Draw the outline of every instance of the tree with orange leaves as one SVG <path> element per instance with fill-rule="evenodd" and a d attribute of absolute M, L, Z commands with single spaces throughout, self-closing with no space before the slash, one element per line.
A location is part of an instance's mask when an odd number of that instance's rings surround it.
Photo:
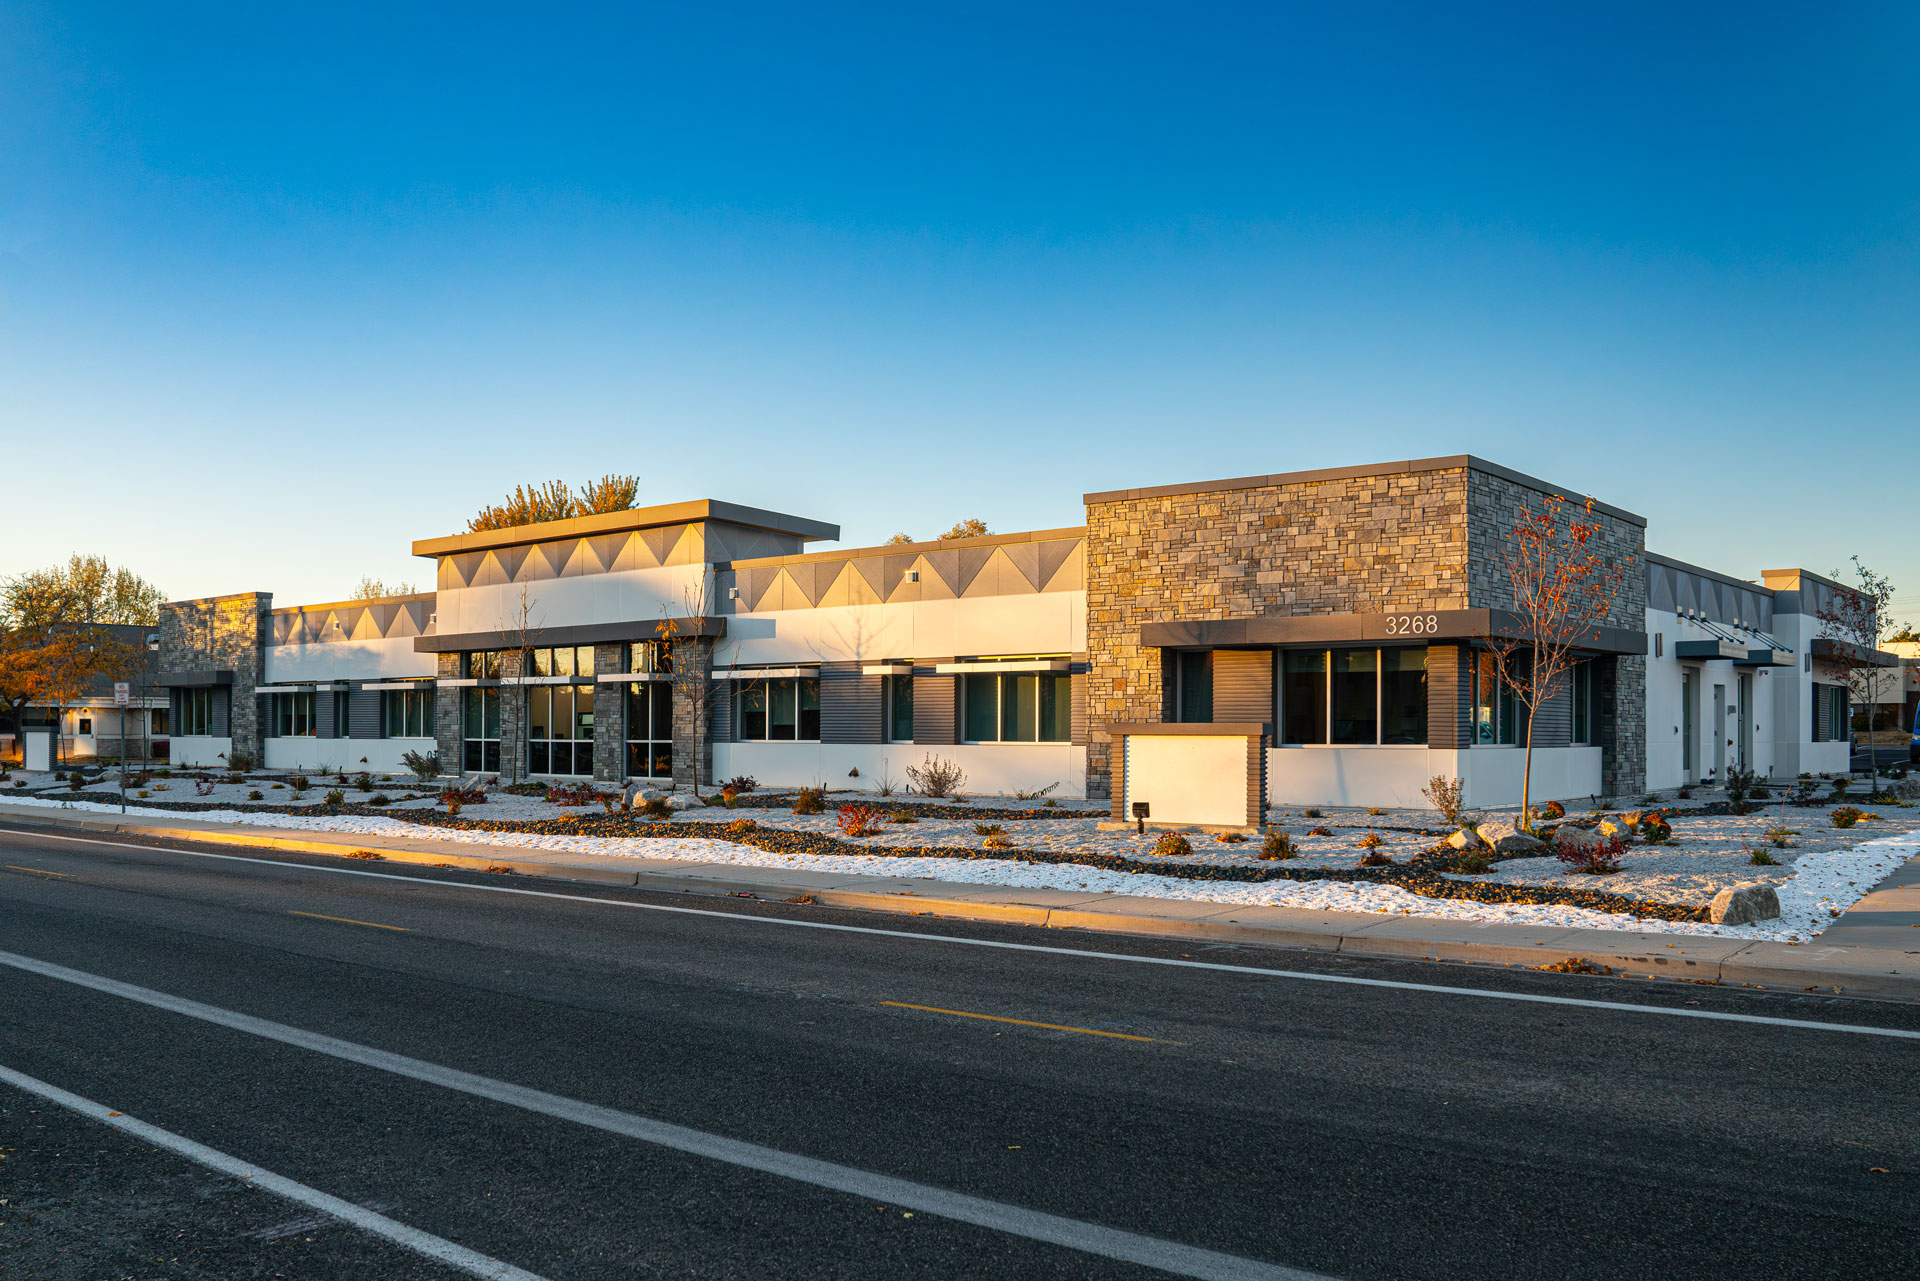
<path fill-rule="evenodd" d="M 1627 569 L 1607 555 L 1596 537 L 1602 529 L 1594 516 L 1593 499 L 1573 506 L 1561 495 L 1548 495 L 1537 508 L 1519 508 L 1502 560 L 1512 593 L 1513 608 L 1509 626 L 1491 628 L 1484 644 L 1496 655 L 1501 678 L 1526 711 L 1526 735 L 1521 804 L 1521 827 L 1532 829 L 1531 770 L 1533 755 L 1533 725 L 1541 708 L 1569 687 L 1580 648 L 1594 644 L 1626 582 Z"/>

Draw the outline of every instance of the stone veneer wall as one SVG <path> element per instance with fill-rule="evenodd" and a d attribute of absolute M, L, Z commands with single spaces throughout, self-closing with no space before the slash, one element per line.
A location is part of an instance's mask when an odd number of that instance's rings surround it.
<path fill-rule="evenodd" d="M 672 640 L 672 659 L 676 676 L 673 698 L 673 782 L 675 787 L 707 785 L 713 782 L 714 699 L 725 697 L 731 683 L 717 684 L 709 679 L 713 664 L 714 642 L 709 636 Z M 708 691 L 705 696 L 690 697 L 688 679 L 697 680 L 695 688 Z M 698 776 L 694 773 L 696 725 L 698 729 Z"/>
<path fill-rule="evenodd" d="M 625 704 L 626 684 L 596 683 L 594 701 L 594 781 L 618 785 L 625 778 Z M 628 647 L 625 643 L 598 644 L 593 648 L 596 673 L 610 673 L 624 670 L 628 660 Z"/>
<path fill-rule="evenodd" d="M 271 634 L 272 593 L 243 593 L 229 596 L 163 604 L 160 619 L 160 669 L 164 672 L 230 670 L 234 673 L 229 695 L 229 731 L 235 753 L 249 754 L 257 765 L 264 759 L 259 703 L 255 690 L 262 682 L 265 647 Z"/>
<path fill-rule="evenodd" d="M 1643 793 L 1646 785 L 1646 657 L 1626 655 L 1601 660 L 1595 688 L 1597 737 L 1602 748 L 1602 787 L 1609 796 Z M 1503 556 L 1521 508 L 1540 505 L 1542 491 L 1476 469 L 1469 476 L 1470 599 L 1473 608 L 1512 608 L 1513 595 Z M 1606 617 L 1610 625 L 1634 631 L 1645 631 L 1647 590 L 1644 525 L 1597 509 L 1591 516 L 1579 516 L 1599 526 L 1592 545 L 1624 571 L 1620 589 Z M 1577 498 L 1568 492 L 1569 512 Z"/>
<path fill-rule="evenodd" d="M 1160 721 L 1164 682 L 1159 651 L 1138 643 L 1139 628 L 1150 621 L 1469 608 L 1467 470 L 1461 467 L 1435 471 L 1339 478 L 1230 490 L 1103 501 L 1088 504 L 1087 576 L 1088 644 L 1087 708 L 1090 725 L 1087 772 L 1088 797 L 1110 795 L 1112 742 L 1100 729 L 1105 723 Z"/>

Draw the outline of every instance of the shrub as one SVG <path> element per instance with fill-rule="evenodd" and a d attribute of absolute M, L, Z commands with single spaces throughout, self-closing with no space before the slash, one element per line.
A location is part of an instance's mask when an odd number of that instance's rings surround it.
<path fill-rule="evenodd" d="M 211 779 L 198 779 L 194 783 L 196 795 L 203 796 L 211 795 L 215 785 Z"/>
<path fill-rule="evenodd" d="M 1381 816 L 1385 814 L 1385 810 L 1382 807 L 1370 806 L 1366 812 L 1371 816 Z"/>
<path fill-rule="evenodd" d="M 324 798 L 325 804 L 331 806 L 338 806 L 344 803 L 344 793 L 337 789 L 327 791 Z"/>
<path fill-rule="evenodd" d="M 170 783 L 162 782 L 156 782 L 153 786 L 153 791 L 166 791 L 170 790 Z M 24 786 L 24 780 L 15 784 L 18 786 Z"/>
<path fill-rule="evenodd" d="M 722 788 L 718 794 L 717 804 L 724 808 L 732 809 L 737 807 L 739 792 L 732 785 Z"/>
<path fill-rule="evenodd" d="M 451 809 L 455 804 L 477 804 L 485 802 L 485 791 L 477 786 L 470 788 L 448 788 L 441 791 L 437 799 L 441 803 L 446 804 L 450 807 L 450 812 L 458 812 Z"/>
<path fill-rule="evenodd" d="M 545 790 L 546 799 L 551 803 L 566 807 L 588 806 L 595 803 L 599 798 L 599 793 L 591 784 L 583 783 L 568 787 L 548 785 Z"/>
<path fill-rule="evenodd" d="M 601 794 L 599 798 L 605 812 L 610 815 L 618 813 L 622 808 L 622 795 L 617 792 L 607 792 Z"/>
<path fill-rule="evenodd" d="M 1309 830 L 1307 834 L 1311 836 L 1330 837 L 1332 834 L 1331 830 L 1323 826 L 1318 826 Z"/>
<path fill-rule="evenodd" d="M 1394 866 L 1393 860 L 1383 851 L 1372 847 L 1360 862 L 1360 866 L 1365 867 Z"/>
<path fill-rule="evenodd" d="M 1158 838 L 1152 848 L 1152 854 L 1161 857 L 1182 857 L 1191 855 L 1193 851 L 1191 844 L 1186 837 L 1177 833 L 1165 833 Z"/>
<path fill-rule="evenodd" d="M 1323 817 L 1322 811 L 1317 808 L 1307 808 L 1302 810 L 1302 816 L 1308 818 L 1318 818 Z"/>
<path fill-rule="evenodd" d="M 373 790 L 373 780 L 370 773 L 363 771 L 356 776 L 354 787 L 361 792 L 369 792 Z"/>
<path fill-rule="evenodd" d="M 1549 801 L 1535 808 L 1534 813 L 1537 818 L 1555 820 L 1564 818 L 1566 814 L 1565 806 L 1559 801 Z"/>
<path fill-rule="evenodd" d="M 721 807 L 732 808 L 727 802 L 725 798 L 727 794 L 723 792 L 707 793 L 699 798 L 703 805 L 710 808 Z"/>
<path fill-rule="evenodd" d="M 842 806 L 838 813 L 838 822 L 843 833 L 849 837 L 860 838 L 876 834 L 882 829 L 883 815 L 878 808 L 856 803 L 849 803 Z"/>
<path fill-rule="evenodd" d="M 1681 787 L 1676 793 L 1677 798 L 1683 800 L 1687 800 L 1692 798 L 1693 793 L 1691 787 Z"/>
<path fill-rule="evenodd" d="M 517 796 L 546 797 L 551 789 L 551 785 L 545 783 L 530 781 L 507 784 L 501 789 L 504 793 Z"/>
<path fill-rule="evenodd" d="M 824 789 L 819 787 L 801 787 L 796 794 L 792 808 L 792 812 L 797 815 L 815 815 L 824 812 Z"/>
<path fill-rule="evenodd" d="M 758 785 L 755 776 L 741 775 L 721 782 L 721 790 L 726 791 L 731 791 L 738 795 L 749 794 L 756 790 Z"/>
<path fill-rule="evenodd" d="M 249 790 L 247 794 L 247 800 L 254 802 L 258 802 L 264 800 L 264 795 L 258 788 Z"/>
<path fill-rule="evenodd" d="M 424 753 L 408 750 L 401 758 L 403 764 L 423 784 L 443 773 L 441 758 L 436 750 Z"/>
<path fill-rule="evenodd" d="M 74 769 L 69 778 L 69 786 L 71 791 L 77 792 L 82 790 L 84 786 L 84 779 L 80 771 Z"/>
<path fill-rule="evenodd" d="M 1001 834 L 1005 831 L 1001 825 L 985 823 L 975 823 L 973 827 L 976 834 L 984 836 Z"/>
<path fill-rule="evenodd" d="M 1470 874 L 1483 874 L 1492 870 L 1494 862 L 1490 851 L 1484 847 L 1476 846 L 1461 850 L 1451 856 L 1447 869 L 1457 873 Z"/>
<path fill-rule="evenodd" d="M 1592 875 L 1603 875 L 1619 871 L 1625 850 L 1624 842 L 1617 836 L 1611 836 L 1593 845 L 1576 847 L 1557 844 L 1556 857 L 1567 865 L 1571 872 Z"/>
<path fill-rule="evenodd" d="M 921 794 L 933 798 L 946 798 L 954 795 L 964 783 L 966 775 L 957 763 L 928 753 L 921 766 L 909 766 L 906 770 L 907 778 Z"/>
<path fill-rule="evenodd" d="M 726 835 L 737 838 L 741 837 L 757 828 L 757 821 L 751 818 L 738 818 L 729 821 L 723 825 L 722 830 Z"/>
<path fill-rule="evenodd" d="M 636 798 L 633 810 L 643 818 L 651 820 L 659 820 L 669 818 L 672 812 L 664 798 L 655 796 L 647 798 Z"/>
<path fill-rule="evenodd" d="M 458 794 L 443 796 L 443 802 L 449 816 L 458 816 L 464 803 Z"/>
<path fill-rule="evenodd" d="M 1052 798 L 1047 798 L 1043 804 L 1045 808 L 1058 808 L 1058 801 Z"/>
<path fill-rule="evenodd" d="M 1276 828 L 1268 827 L 1260 850 L 1260 858 L 1268 860 L 1287 860 L 1297 857 L 1298 853 L 1289 834 Z"/>
<path fill-rule="evenodd" d="M 269 790 L 285 790 L 285 784 L 279 782 L 271 783 Z"/>
<path fill-rule="evenodd" d="M 1766 831 L 1766 836 L 1776 848 L 1790 848 L 1790 838 L 1797 833 L 1780 825 Z"/>
<path fill-rule="evenodd" d="M 1778 865 L 1778 860 L 1768 851 L 1757 847 L 1752 850 L 1748 861 L 1750 865 L 1769 866 Z"/>
<path fill-rule="evenodd" d="M 294 774 L 288 781 L 293 790 L 297 792 L 307 790 L 311 785 L 308 777 L 303 774 Z"/>
<path fill-rule="evenodd" d="M 1853 806 L 1842 806 L 1832 811 L 1830 818 L 1834 827 L 1838 829 L 1850 829 L 1863 817 L 1863 812 Z"/>
<path fill-rule="evenodd" d="M 1028 790 L 1015 789 L 1014 794 L 1016 799 L 1023 801 L 1035 801 L 1046 797 L 1060 786 L 1058 780 L 1041 788 Z"/>
<path fill-rule="evenodd" d="M 254 769 L 256 765 L 255 759 L 250 753 L 242 752 L 233 752 L 226 755 L 228 769 L 234 772 L 241 773 Z"/>
<path fill-rule="evenodd" d="M 1242 843 L 1248 839 L 1246 834 L 1235 831 L 1224 831 L 1217 834 L 1215 839 L 1217 843 Z"/>
<path fill-rule="evenodd" d="M 1643 818 L 1639 830 L 1642 838 L 1650 844 L 1658 845 L 1669 842 L 1673 835 L 1671 826 L 1663 814 L 1656 812 Z"/>
<path fill-rule="evenodd" d="M 1384 844 L 1384 840 L 1377 833 L 1369 831 L 1358 843 L 1359 847 L 1371 851 L 1376 849 Z"/>
<path fill-rule="evenodd" d="M 375 806 L 384 806 L 392 803 L 392 798 L 384 793 L 377 793 L 369 799 L 368 804 Z"/>
<path fill-rule="evenodd" d="M 896 809 L 889 812 L 888 817 L 889 821 L 896 824 L 909 824 L 918 822 L 917 816 L 910 812 L 902 809 Z"/>
<path fill-rule="evenodd" d="M 1830 784 L 1832 797 L 1836 799 L 1845 795 L 1850 784 L 1850 779 L 1843 776 L 1832 779 Z"/>
<path fill-rule="evenodd" d="M 1422 790 L 1423 794 L 1449 825 L 1458 825 L 1463 807 L 1464 785 L 1463 780 L 1442 775 L 1434 775 Z"/>
<path fill-rule="evenodd" d="M 997 850 L 1004 850 L 1013 848 L 1010 838 L 1003 834 L 995 833 L 985 837 L 982 843 L 983 848 Z"/>

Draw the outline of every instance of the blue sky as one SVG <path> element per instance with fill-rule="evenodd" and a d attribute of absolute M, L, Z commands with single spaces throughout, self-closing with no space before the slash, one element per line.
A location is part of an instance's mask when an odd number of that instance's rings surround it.
<path fill-rule="evenodd" d="M 1000 530 L 1076 524 L 1086 490 L 1471 451 L 1646 514 L 1653 548 L 1745 577 L 1782 564 L 1828 570 L 1856 552 L 1896 579 L 1905 615 L 1920 619 L 1920 558 L 1906 513 L 1920 455 L 1920 81 L 1910 73 L 1920 14 L 1913 6 L 724 6 L 106 6 L 0 3 L 0 427 L 10 512 L 0 574 L 95 550 L 184 596 L 260 588 L 284 603 L 338 598 L 362 575 L 425 579 L 408 541 L 448 532 L 520 480 L 638 471 L 647 502 L 711 495 L 840 522 L 848 544 L 933 534 L 969 514 Z"/>

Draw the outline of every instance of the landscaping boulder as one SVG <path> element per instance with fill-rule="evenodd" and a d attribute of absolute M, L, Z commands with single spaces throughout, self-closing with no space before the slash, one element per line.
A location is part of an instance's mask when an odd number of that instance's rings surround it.
<path fill-rule="evenodd" d="M 1920 799 L 1920 780 L 1907 778 L 1894 781 L 1888 789 L 1895 797 L 1905 800 L 1911 800 Z"/>
<path fill-rule="evenodd" d="M 1477 835 L 1497 854 L 1510 857 L 1537 854 L 1548 848 L 1545 843 L 1519 830 L 1514 824 L 1500 819 L 1480 824 Z"/>
<path fill-rule="evenodd" d="M 1463 827 L 1446 837 L 1446 844 L 1456 850 L 1463 850 L 1481 848 L 1485 844 L 1473 829 Z"/>
<path fill-rule="evenodd" d="M 1634 825 L 1624 822 L 1624 815 L 1622 821 L 1604 820 L 1599 823 L 1596 830 L 1601 838 L 1617 838 L 1624 843 L 1632 841 L 1634 834 Z"/>
<path fill-rule="evenodd" d="M 1714 897 L 1708 908 L 1709 920 L 1715 924 L 1741 925 L 1779 918 L 1780 908 L 1777 894 L 1772 886 L 1759 883 L 1743 883 L 1721 891 Z"/>
<path fill-rule="evenodd" d="M 1606 839 L 1601 833 L 1592 829 L 1571 825 L 1563 825 L 1555 829 L 1554 836 L 1555 844 L 1565 849 L 1576 851 L 1586 851 L 1596 849 L 1602 845 Z"/>
<path fill-rule="evenodd" d="M 704 802 L 696 798 L 689 793 L 673 793 L 665 797 L 666 803 L 669 810 L 678 811 L 703 806 Z"/>

